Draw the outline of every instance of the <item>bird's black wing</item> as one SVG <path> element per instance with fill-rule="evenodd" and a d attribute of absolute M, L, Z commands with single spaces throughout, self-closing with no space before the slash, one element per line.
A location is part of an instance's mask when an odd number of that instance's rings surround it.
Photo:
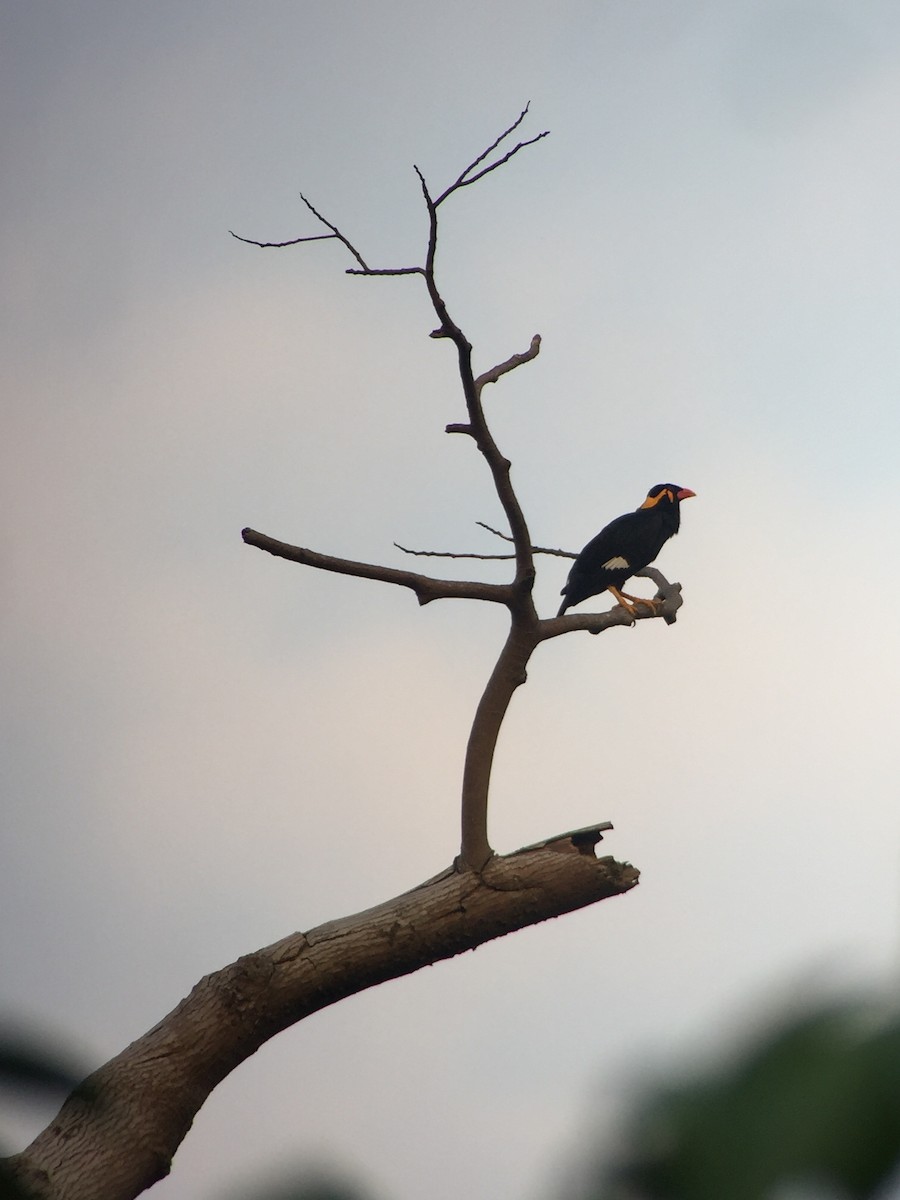
<path fill-rule="evenodd" d="M 634 566 L 632 549 L 641 526 L 640 513 L 628 513 L 613 520 L 586 545 L 573 564 L 562 593 L 566 597 L 559 612 L 613 586 L 621 586 L 639 566 Z"/>
<path fill-rule="evenodd" d="M 644 513 L 638 511 L 625 514 L 613 520 L 588 542 L 573 565 L 588 569 L 601 567 L 613 558 L 623 558 L 626 566 L 631 566 L 632 551 L 636 543 L 641 540 Z"/>

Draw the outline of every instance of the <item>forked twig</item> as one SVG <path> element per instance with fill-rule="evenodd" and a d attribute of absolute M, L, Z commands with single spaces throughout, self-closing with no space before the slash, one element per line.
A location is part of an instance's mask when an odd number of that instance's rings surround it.
<path fill-rule="evenodd" d="M 322 240 L 338 240 L 346 247 L 359 264 L 359 268 L 348 268 L 345 273 L 350 275 L 377 276 L 427 275 L 433 264 L 433 252 L 430 258 L 431 267 L 371 268 L 361 254 L 337 226 L 330 222 L 318 211 L 304 194 L 300 192 L 300 198 L 312 214 L 332 232 L 324 235 L 303 236 L 279 242 L 258 240 L 240 236 L 230 229 L 228 233 L 238 241 L 262 248 L 285 248 L 304 243 Z M 414 165 L 414 169 L 419 178 L 429 211 L 433 216 L 438 206 L 457 190 L 474 183 L 507 162 L 521 150 L 548 136 L 549 130 L 543 131 L 534 137 L 519 143 L 499 159 L 470 176 L 471 172 L 481 163 L 522 123 L 530 108 L 530 101 L 510 127 L 506 130 L 462 172 L 454 182 L 446 188 L 437 199 L 432 199 L 422 172 Z M 513 363 L 508 370 L 519 364 Z M 494 381 L 487 378 L 484 382 Z"/>
<path fill-rule="evenodd" d="M 353 244 L 345 237 L 337 227 L 330 222 L 321 214 L 316 209 L 303 193 L 300 193 L 301 199 L 312 214 L 323 224 L 332 231 L 332 235 L 342 242 L 359 263 L 363 270 L 368 272 L 369 268 L 367 264 Z"/>
<path fill-rule="evenodd" d="M 434 202 L 435 209 L 455 191 L 476 182 L 490 172 L 503 165 L 522 149 L 537 142 L 549 134 L 549 130 L 544 131 L 532 138 L 519 143 L 498 160 L 484 168 L 476 174 L 467 179 L 468 174 L 488 158 L 493 151 L 522 123 L 530 108 L 530 101 L 524 108 L 512 125 L 506 130 L 462 172 L 458 177 Z"/>
<path fill-rule="evenodd" d="M 229 229 L 230 235 L 239 241 L 263 248 L 283 248 L 307 242 L 336 239 L 342 243 L 359 263 L 362 270 L 351 272 L 359 274 L 407 274 L 419 269 L 404 269 L 385 271 L 373 271 L 368 265 L 355 247 L 338 228 L 324 217 L 313 205 L 304 194 L 300 192 L 300 198 L 316 219 L 330 230 L 330 234 L 299 237 L 281 242 L 265 242 L 240 236 Z"/>

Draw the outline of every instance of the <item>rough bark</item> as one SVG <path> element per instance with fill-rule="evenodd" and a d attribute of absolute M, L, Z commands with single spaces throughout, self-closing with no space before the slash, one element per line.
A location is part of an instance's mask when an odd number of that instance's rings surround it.
<path fill-rule="evenodd" d="M 5 1161 L 10 1177 L 34 1200 L 131 1200 L 167 1174 L 174 1154 L 210 1091 L 268 1039 L 314 1012 L 362 990 L 458 954 L 519 929 L 628 891 L 638 882 L 638 870 L 608 857 L 596 858 L 593 849 L 607 823 L 563 835 L 510 855 L 493 857 L 483 873 L 450 868 L 408 892 L 369 910 L 291 935 L 202 979 L 179 1005 L 157 1025 L 92 1075 L 67 1099 L 56 1119 L 24 1152 Z"/>

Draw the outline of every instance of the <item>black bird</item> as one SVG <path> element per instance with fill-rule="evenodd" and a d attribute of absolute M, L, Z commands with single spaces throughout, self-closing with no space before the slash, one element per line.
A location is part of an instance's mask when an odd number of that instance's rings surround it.
<path fill-rule="evenodd" d="M 627 595 L 619 590 L 626 580 L 655 560 L 667 540 L 678 532 L 680 523 L 680 501 L 696 496 L 692 490 L 670 483 L 653 486 L 639 509 L 614 519 L 585 546 L 573 564 L 562 592 L 563 600 L 557 615 L 562 615 L 568 608 L 609 589 L 621 606 L 635 617 L 635 601 L 653 605 L 653 601 Z"/>

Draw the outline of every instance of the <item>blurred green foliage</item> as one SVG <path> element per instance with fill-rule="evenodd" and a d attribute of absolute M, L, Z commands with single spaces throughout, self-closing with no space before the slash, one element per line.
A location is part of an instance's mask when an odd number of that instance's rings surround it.
<path fill-rule="evenodd" d="M 887 1200 L 886 1183 L 900 1177 L 900 1017 L 861 1000 L 819 1009 L 777 1025 L 717 1069 L 649 1091 L 637 1105 L 626 1127 L 624 1144 L 616 1160 L 593 1164 L 577 1192 L 581 1200 L 778 1200 L 798 1194 L 809 1200 Z M 0 1083 L 20 1095 L 48 1095 L 68 1091 L 78 1083 L 78 1076 L 38 1039 L 26 1040 L 0 1030 Z M 260 1179 L 232 1194 L 235 1199 L 252 1195 L 254 1200 L 367 1200 L 372 1194 L 337 1174 L 311 1172 L 306 1168 L 286 1177 Z M 0 1163 L 0 1200 L 21 1200 L 21 1194 L 4 1181 Z"/>
<path fill-rule="evenodd" d="M 894 1175 L 900 1162 L 900 1018 L 858 1001 L 815 1011 L 776 1028 L 731 1062 L 708 1076 L 661 1088 L 640 1102 L 628 1128 L 625 1148 L 617 1163 L 598 1167 L 584 1194 L 588 1200 L 771 1200 L 792 1185 L 804 1195 L 869 1200 Z"/>

